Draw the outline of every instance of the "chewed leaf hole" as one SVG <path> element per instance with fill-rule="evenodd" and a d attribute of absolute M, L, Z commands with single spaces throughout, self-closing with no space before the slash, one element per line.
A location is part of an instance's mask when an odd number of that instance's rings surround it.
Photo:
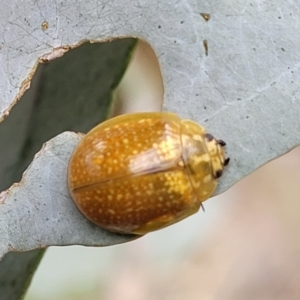
<path fill-rule="evenodd" d="M 0 123 L 0 191 L 6 190 L 15 182 L 19 182 L 23 173 L 44 143 L 55 136 L 65 131 L 86 132 L 99 123 L 112 115 L 133 111 L 143 111 L 160 110 L 162 105 L 163 87 L 157 59 L 151 47 L 146 43 L 134 38 L 125 38 L 102 42 L 85 42 L 76 47 L 57 55 L 57 50 L 53 51 L 53 55 L 45 55 L 40 61 L 31 80 L 30 87 L 8 113 L 6 118 Z M 117 92 L 113 92 L 119 84 Z"/>

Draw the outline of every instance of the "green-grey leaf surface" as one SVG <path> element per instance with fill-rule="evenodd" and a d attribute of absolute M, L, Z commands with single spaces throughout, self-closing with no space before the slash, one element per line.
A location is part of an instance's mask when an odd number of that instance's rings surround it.
<path fill-rule="evenodd" d="M 14 185 L 2 198 L 1 213 L 3 217 L 0 221 L 0 234 L 1 238 L 0 253 L 4 253 L 9 250 L 26 251 L 34 249 L 38 247 L 42 248 L 48 245 L 67 245 L 78 244 L 104 246 L 127 241 L 129 237 L 118 234 L 113 234 L 94 225 L 83 217 L 70 199 L 66 183 L 68 158 L 71 154 L 70 150 L 75 147 L 80 139 L 75 133 L 70 133 L 66 132 L 49 141 L 46 145 L 35 157 L 33 162 L 23 176 L 21 182 Z M 41 197 L 44 201 L 36 201 Z M 65 183 L 59 184 L 60 179 Z M 52 172 L 52 168 L 56 169 L 56 172 Z"/>
<path fill-rule="evenodd" d="M 75 45 L 84 40 L 104 41 L 113 37 L 137 37 L 147 40 L 155 50 L 161 67 L 165 88 L 164 109 L 178 113 L 182 118 L 189 118 L 203 124 L 211 133 L 227 142 L 227 152 L 231 162 L 220 182 L 217 193 L 224 191 L 242 178 L 267 162 L 285 153 L 300 144 L 300 112 L 299 87 L 300 83 L 299 66 L 300 61 L 299 4 L 294 1 L 273 0 L 264 2 L 183 0 L 159 1 L 71 1 L 51 2 L 44 0 L 23 2 L 15 0 L 2 3 L 0 13 L 0 112 L 2 117 L 8 114 L 9 108 L 18 97 L 22 83 L 30 74 L 38 58 L 63 45 Z M 10 249 L 20 251 L 57 244 L 66 245 L 76 243 L 88 245 L 109 245 L 126 241 L 125 237 L 112 234 L 91 225 L 78 214 L 68 196 L 66 185 L 66 169 L 69 156 L 79 138 L 75 134 L 65 133 L 51 140 L 36 157 L 18 185 L 13 186 L 3 198 L 0 207 L 0 256 Z M 199 13 L 209 13 L 212 17 L 207 23 Z M 41 24 L 48 21 L 49 28 L 43 32 Z M 208 54 L 202 43 L 207 40 Z"/>

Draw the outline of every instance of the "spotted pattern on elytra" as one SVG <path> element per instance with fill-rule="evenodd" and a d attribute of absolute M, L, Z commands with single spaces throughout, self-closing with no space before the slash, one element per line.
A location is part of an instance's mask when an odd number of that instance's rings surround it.
<path fill-rule="evenodd" d="M 213 192 L 216 186 L 216 180 L 229 160 L 225 160 L 224 153 L 222 147 L 226 143 L 214 139 L 211 135 L 206 134 L 204 128 L 189 120 L 180 120 L 176 115 L 169 113 L 136 113 L 138 114 L 123 115 L 109 120 L 92 129 L 81 141 L 71 157 L 68 173 L 68 182 L 70 193 L 79 210 L 91 221 L 111 231 L 140 234 L 159 229 L 174 223 L 198 211 L 202 202 L 206 200 Z"/>

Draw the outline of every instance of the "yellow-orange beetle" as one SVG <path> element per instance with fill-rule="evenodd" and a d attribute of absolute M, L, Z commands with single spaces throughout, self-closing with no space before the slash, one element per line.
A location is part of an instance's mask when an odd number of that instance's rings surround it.
<path fill-rule="evenodd" d="M 202 202 L 211 196 L 217 184 L 216 179 L 222 175 L 223 168 L 230 160 L 225 158 L 222 147 L 226 144 L 221 140 L 216 140 L 210 134 L 206 134 L 204 128 L 189 120 L 180 120 L 177 115 L 170 113 L 136 113 L 119 116 L 108 120 L 92 129 L 82 140 L 74 151 L 69 164 L 68 175 L 68 182 L 70 193 L 79 210 L 92 222 L 102 227 L 115 232 L 136 234 L 141 235 L 170 225 L 198 211 Z"/>

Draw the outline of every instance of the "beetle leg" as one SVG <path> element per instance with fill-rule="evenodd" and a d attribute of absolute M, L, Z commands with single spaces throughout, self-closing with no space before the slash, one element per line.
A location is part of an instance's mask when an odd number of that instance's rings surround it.
<path fill-rule="evenodd" d="M 204 206 L 202 202 L 201 202 L 200 206 L 205 213 L 205 211 Z"/>

